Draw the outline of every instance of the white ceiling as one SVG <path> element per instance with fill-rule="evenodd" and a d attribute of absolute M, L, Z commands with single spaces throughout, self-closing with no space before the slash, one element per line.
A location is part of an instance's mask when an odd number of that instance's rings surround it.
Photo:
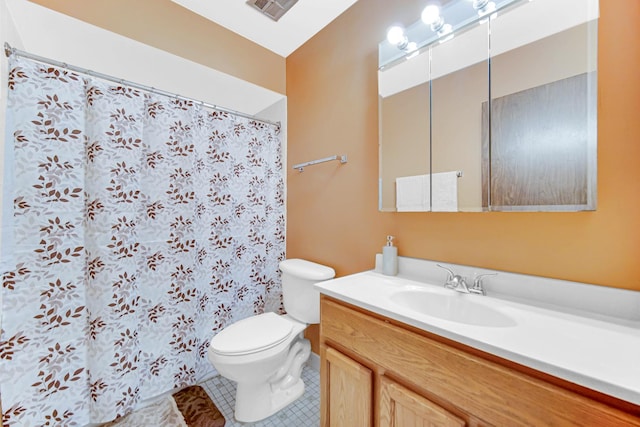
<path fill-rule="evenodd" d="M 247 4 L 245 0 L 171 0 L 176 3 L 272 51 L 281 56 L 286 57 L 294 51 L 346 10 L 358 0 L 300 0 L 277 22 Z"/>

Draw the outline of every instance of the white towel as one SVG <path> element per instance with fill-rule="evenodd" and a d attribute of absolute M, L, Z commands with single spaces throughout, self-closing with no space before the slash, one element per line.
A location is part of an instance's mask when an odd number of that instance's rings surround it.
<path fill-rule="evenodd" d="M 449 212 L 454 212 L 458 211 L 458 193 L 457 189 L 458 173 L 456 170 L 451 172 L 436 173 L 432 174 L 432 189 L 433 193 L 432 202 L 432 211 Z"/>
<path fill-rule="evenodd" d="M 414 175 L 416 176 L 396 177 L 396 207 L 398 212 L 425 211 L 430 210 L 429 185 L 429 175 Z"/>
<path fill-rule="evenodd" d="M 457 189 L 458 173 L 457 171 L 448 172 L 401 177 L 396 178 L 396 207 L 398 212 L 425 211 L 454 212 L 458 211 L 458 193 Z M 432 186 L 430 184 L 431 175 L 433 180 Z M 433 195 L 431 198 L 431 191 L 433 191 Z"/>

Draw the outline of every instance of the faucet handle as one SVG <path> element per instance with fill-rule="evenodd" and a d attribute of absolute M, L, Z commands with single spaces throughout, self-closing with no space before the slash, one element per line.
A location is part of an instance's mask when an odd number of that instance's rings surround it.
<path fill-rule="evenodd" d="M 480 294 L 485 295 L 486 293 L 483 286 L 483 278 L 487 276 L 494 276 L 498 274 L 499 273 L 487 273 L 483 274 L 480 274 L 476 276 L 475 276 L 473 284 L 470 290 L 471 292 Z"/>
<path fill-rule="evenodd" d="M 442 265 L 438 264 L 436 264 L 436 266 L 441 268 L 447 271 L 449 275 L 447 279 L 447 281 L 448 281 L 452 280 L 455 276 L 455 273 L 450 269 Z"/>

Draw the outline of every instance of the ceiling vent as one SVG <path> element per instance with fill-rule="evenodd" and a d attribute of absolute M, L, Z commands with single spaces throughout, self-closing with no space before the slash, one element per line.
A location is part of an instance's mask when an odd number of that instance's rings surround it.
<path fill-rule="evenodd" d="M 248 0 L 247 3 L 257 9 L 265 15 L 277 21 L 289 10 L 296 4 L 298 0 Z"/>

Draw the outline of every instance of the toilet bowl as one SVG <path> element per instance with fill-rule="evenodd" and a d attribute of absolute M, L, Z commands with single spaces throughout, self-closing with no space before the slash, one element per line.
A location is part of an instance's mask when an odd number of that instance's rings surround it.
<path fill-rule="evenodd" d="M 288 314 L 280 315 L 269 312 L 247 318 L 234 323 L 220 331 L 211 341 L 208 351 L 208 358 L 220 375 L 237 382 L 235 409 L 234 416 L 238 422 L 254 422 L 266 418 L 280 410 L 304 394 L 304 385 L 301 376 L 303 366 L 310 356 L 311 349 L 309 341 L 303 337 L 303 332 L 309 323 L 319 323 L 319 293 L 313 286 L 316 282 L 333 278 L 336 272 L 329 267 L 299 259 L 290 259 L 281 262 L 283 302 Z"/>

